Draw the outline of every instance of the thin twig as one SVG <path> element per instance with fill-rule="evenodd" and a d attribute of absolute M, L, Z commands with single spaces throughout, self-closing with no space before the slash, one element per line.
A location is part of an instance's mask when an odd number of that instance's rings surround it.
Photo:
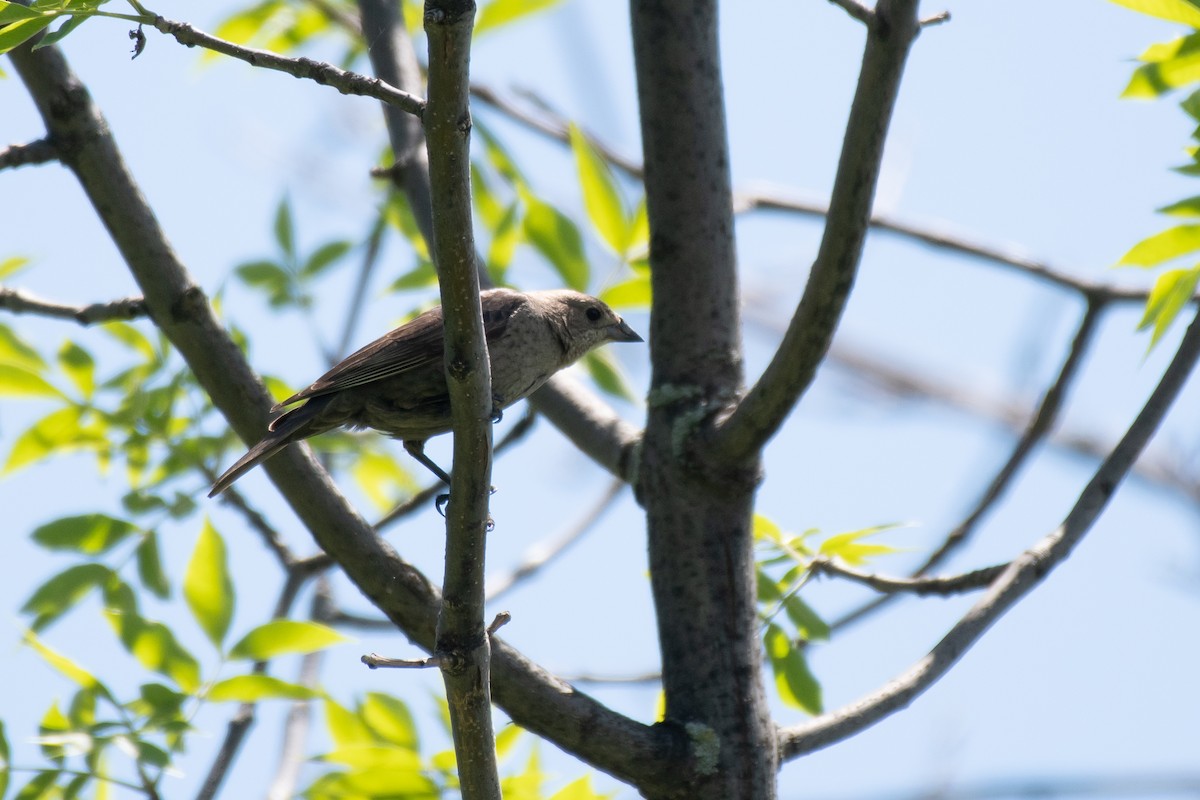
<path fill-rule="evenodd" d="M 370 97 L 395 106 L 418 117 L 423 114 L 425 106 L 424 100 L 378 79 L 340 69 L 334 65 L 305 58 L 291 58 L 264 50 L 242 46 L 200 31 L 189 24 L 170 20 L 155 15 L 145 23 L 187 46 L 199 46 L 246 62 L 254 66 L 280 71 L 298 78 L 311 80 L 322 85 L 328 85 L 344 94 Z"/>
<path fill-rule="evenodd" d="M 0 151 L 0 170 L 28 165 L 42 164 L 58 160 L 58 150 L 55 144 L 47 138 L 43 138 L 24 144 L 11 145 Z"/>
<path fill-rule="evenodd" d="M 296 558 L 284 542 L 280 534 L 257 509 L 253 508 L 234 486 L 220 496 L 221 501 L 232 506 L 240 512 L 252 529 L 258 533 L 266 546 L 275 556 L 285 571 L 291 571 L 298 563 Z M 216 480 L 217 473 L 206 469 L 205 473 L 209 484 Z"/>
<path fill-rule="evenodd" d="M 360 660 L 371 669 L 386 668 L 436 668 L 442 666 L 442 658 L 436 655 L 424 658 L 412 659 L 403 659 L 386 657 L 375 653 L 370 653 L 362 656 Z"/>
<path fill-rule="evenodd" d="M 921 19 L 919 23 L 922 28 L 930 27 L 946 23 L 952 19 L 950 11 L 942 11 L 925 18 Z"/>
<path fill-rule="evenodd" d="M 984 595 L 922 660 L 878 690 L 838 710 L 820 716 L 806 724 L 781 730 L 779 739 L 783 758 L 792 759 L 850 737 L 910 704 L 918 696 L 940 679 L 992 624 L 1046 578 L 1053 569 L 1065 560 L 1095 523 L 1181 391 L 1200 356 L 1200 314 L 1196 315 L 1186 331 L 1177 351 L 1153 392 L 1118 444 L 1099 467 L 1061 524 L 1011 563 Z"/>
<path fill-rule="evenodd" d="M 28 313 L 47 317 L 71 320 L 84 326 L 116 320 L 126 321 L 147 316 L 147 309 L 144 300 L 138 296 L 101 303 L 95 303 L 84 306 L 74 306 L 41 299 L 21 290 L 0 287 L 0 308 L 17 314 Z"/>
<path fill-rule="evenodd" d="M 872 228 L 895 234 L 936 248 L 945 249 L 982 261 L 1011 269 L 1057 287 L 1104 300 L 1145 303 L 1149 295 L 1146 290 L 1121 288 L 1110 284 L 1085 280 L 1070 275 L 1044 261 L 1030 257 L 1012 248 L 1006 248 L 981 242 L 968 236 L 932 226 L 920 225 L 886 215 L 872 214 L 869 224 Z M 753 210 L 771 210 L 817 217 L 826 217 L 829 210 L 825 204 L 788 195 L 785 191 L 768 187 L 761 187 L 754 190 L 737 193 L 736 208 L 743 212 Z"/>
<path fill-rule="evenodd" d="M 991 584 L 1009 565 L 1004 564 L 987 567 L 956 575 L 936 577 L 900 578 L 858 571 L 826 558 L 817 558 L 809 565 L 813 573 L 837 576 L 858 582 L 890 596 L 907 593 L 920 596 L 931 595 L 952 595 L 979 590 Z"/>
<path fill-rule="evenodd" d="M 538 572 L 564 553 L 572 545 L 579 541 L 610 509 L 627 484 L 618 479 L 611 482 L 605 492 L 587 512 L 559 535 L 547 541 L 537 543 L 527 551 L 521 563 L 510 572 L 491 581 L 486 591 L 487 601 L 493 602 Z"/>

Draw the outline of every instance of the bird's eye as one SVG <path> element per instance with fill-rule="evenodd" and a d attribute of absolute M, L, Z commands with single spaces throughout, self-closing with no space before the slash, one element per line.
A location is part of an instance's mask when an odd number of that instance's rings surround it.
<path fill-rule="evenodd" d="M 598 308 L 593 306 L 588 308 L 586 312 L 586 316 L 589 321 L 595 322 L 601 319 L 602 313 Z"/>

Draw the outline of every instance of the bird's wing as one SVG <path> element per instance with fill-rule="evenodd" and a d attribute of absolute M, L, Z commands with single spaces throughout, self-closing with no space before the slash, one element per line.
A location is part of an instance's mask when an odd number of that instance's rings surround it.
<path fill-rule="evenodd" d="M 443 359 L 444 341 L 441 307 L 426 312 L 346 357 L 311 385 L 276 405 L 274 411 L 303 400 L 387 379 L 435 363 L 440 365 Z M 510 315 L 506 313 L 484 313 L 484 336 L 490 343 L 502 334 L 507 325 Z"/>

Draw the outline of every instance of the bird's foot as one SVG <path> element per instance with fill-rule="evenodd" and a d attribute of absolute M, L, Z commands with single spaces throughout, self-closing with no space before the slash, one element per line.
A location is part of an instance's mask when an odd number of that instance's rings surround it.
<path fill-rule="evenodd" d="M 435 501 L 435 509 L 441 516 L 446 517 L 445 510 L 450 498 L 450 493 L 444 493 L 436 496 Z M 494 521 L 489 513 L 487 524 L 487 531 L 494 529 Z M 495 494 L 496 490 L 495 486 L 489 486 L 489 495 Z"/>

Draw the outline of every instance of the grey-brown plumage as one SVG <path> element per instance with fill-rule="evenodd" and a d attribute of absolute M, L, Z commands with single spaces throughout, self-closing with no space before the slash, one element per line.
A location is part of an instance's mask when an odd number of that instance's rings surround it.
<path fill-rule="evenodd" d="M 443 330 L 441 306 L 424 313 L 347 357 L 309 386 L 273 407 L 273 413 L 304 400 L 304 404 L 284 412 L 269 424 L 268 433 L 214 483 L 209 497 L 219 494 L 241 476 L 289 444 L 340 427 L 371 428 L 403 441 L 407 450 L 448 484 L 447 475 L 422 453 L 425 439 L 451 431 L 451 412 L 443 364 Z M 643 339 L 601 300 L 569 289 L 522 293 L 504 288 L 481 291 L 482 315 L 490 359 L 495 413 L 530 395 L 555 373 L 596 347 L 609 342 L 639 342 Z"/>

